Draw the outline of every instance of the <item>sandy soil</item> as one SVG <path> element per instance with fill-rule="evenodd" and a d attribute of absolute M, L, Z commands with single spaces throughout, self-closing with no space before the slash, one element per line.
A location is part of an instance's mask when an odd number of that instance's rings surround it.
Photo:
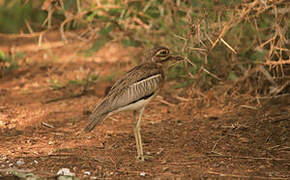
<path fill-rule="evenodd" d="M 218 100 L 218 91 L 204 92 L 210 100 L 203 106 L 198 106 L 199 100 L 186 97 L 176 99 L 176 95 L 182 96 L 183 90 L 175 90 L 170 87 L 176 82 L 168 82 L 158 97 L 154 99 L 146 109 L 142 126 L 142 135 L 144 143 L 144 152 L 152 157 L 144 162 L 135 161 L 136 149 L 131 123 L 131 112 L 125 112 L 117 114 L 107 119 L 91 133 L 83 133 L 90 111 L 94 106 L 104 95 L 105 89 L 120 75 L 134 66 L 136 62 L 129 61 L 139 56 L 140 49 L 128 48 L 118 44 L 108 44 L 92 56 L 85 56 L 80 51 L 89 47 L 89 42 L 82 42 L 74 40 L 67 44 L 62 43 L 58 34 L 51 32 L 44 35 L 42 45 L 38 45 L 38 37 L 14 37 L 1 35 L 0 49 L 5 52 L 25 52 L 25 59 L 20 61 L 20 68 L 4 73 L 0 81 L 0 177 L 13 177 L 6 172 L 12 171 L 30 172 L 42 177 L 54 178 L 59 169 L 68 168 L 80 178 L 87 178 L 91 177 L 112 179 L 123 178 L 139 179 L 148 178 L 164 179 L 169 178 L 185 179 L 194 178 L 209 179 L 221 177 L 231 178 L 255 178 L 290 179 L 290 173 L 290 128 L 289 124 L 290 101 L 284 98 L 261 101 L 260 106 L 249 108 L 242 99 L 228 99 L 226 103 L 221 104 Z M 86 79 L 89 71 L 93 74 L 98 75 L 99 79 L 88 86 L 87 93 L 81 96 L 71 97 L 83 91 L 83 86 L 69 83 L 70 80 Z"/>

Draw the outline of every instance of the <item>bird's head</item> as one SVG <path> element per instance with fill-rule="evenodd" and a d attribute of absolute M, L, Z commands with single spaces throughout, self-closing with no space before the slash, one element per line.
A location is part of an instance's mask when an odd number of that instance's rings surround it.
<path fill-rule="evenodd" d="M 166 62 L 170 60 L 182 60 L 182 58 L 178 56 L 174 56 L 171 54 L 169 49 L 165 47 L 159 46 L 151 49 L 146 52 L 144 57 L 143 62 L 148 62 L 162 63 Z"/>

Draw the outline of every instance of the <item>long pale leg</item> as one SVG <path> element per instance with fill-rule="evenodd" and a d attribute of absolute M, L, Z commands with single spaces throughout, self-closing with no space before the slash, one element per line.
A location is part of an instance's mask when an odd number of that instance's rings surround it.
<path fill-rule="evenodd" d="M 140 156 L 140 148 L 139 144 L 138 131 L 137 133 L 138 129 L 137 131 L 136 116 L 136 111 L 133 111 L 133 117 L 132 122 L 134 134 L 136 143 L 138 157 L 137 155 L 137 158 L 141 157 Z"/>
<path fill-rule="evenodd" d="M 143 151 L 142 140 L 140 132 L 142 119 L 142 116 L 145 108 L 143 107 L 140 111 L 138 121 L 136 127 L 137 134 L 139 143 L 138 142 L 139 148 L 138 159 L 142 161 L 144 161 L 144 156 Z"/>

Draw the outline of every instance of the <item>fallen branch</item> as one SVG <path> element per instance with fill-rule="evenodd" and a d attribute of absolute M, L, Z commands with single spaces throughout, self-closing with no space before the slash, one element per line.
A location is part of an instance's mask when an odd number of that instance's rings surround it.
<path fill-rule="evenodd" d="M 41 123 L 41 124 L 46 127 L 51 128 L 56 128 L 54 126 L 44 122 Z"/>

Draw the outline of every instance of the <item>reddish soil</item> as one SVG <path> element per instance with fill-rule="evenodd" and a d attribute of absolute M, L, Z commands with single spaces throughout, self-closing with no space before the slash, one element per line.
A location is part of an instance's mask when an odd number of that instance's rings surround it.
<path fill-rule="evenodd" d="M 108 44 L 92 56 L 85 57 L 80 51 L 89 47 L 88 42 L 82 42 L 75 40 L 64 45 L 60 40 L 58 33 L 46 33 L 41 48 L 37 44 L 37 37 L 13 37 L 1 35 L 0 42 L 8 42 L 0 44 L 0 49 L 5 52 L 11 50 L 25 52 L 26 56 L 25 60 L 21 60 L 20 68 L 4 73 L 0 81 L 0 176 L 7 176 L 7 172 L 11 170 L 30 172 L 42 177 L 54 178 L 59 169 L 68 168 L 80 178 L 91 177 L 99 178 L 118 179 L 130 178 L 135 179 L 148 178 L 165 179 L 174 177 L 180 179 L 198 178 L 202 179 L 224 177 L 229 179 L 236 178 L 259 178 L 290 179 L 290 122 L 290 103 L 287 97 L 261 100 L 259 106 L 254 106 L 241 99 L 234 99 L 228 98 L 222 103 L 218 100 L 223 89 L 203 93 L 208 97 L 208 101 L 202 107 L 200 98 L 192 99 L 185 96 L 183 100 L 175 95 L 184 94 L 183 90 L 176 90 L 169 88 L 176 82 L 168 82 L 158 97 L 154 99 L 146 109 L 142 126 L 143 147 L 146 154 L 152 156 L 146 162 L 136 162 L 136 147 L 131 125 L 131 112 L 123 112 L 106 119 L 103 123 L 90 133 L 82 132 L 87 122 L 89 112 L 104 95 L 104 91 L 111 83 L 110 79 L 114 78 L 136 65 L 129 60 L 138 56 L 140 49 L 124 47 L 118 44 Z M 66 83 L 70 80 L 86 78 L 89 69 L 100 77 L 98 81 L 90 85 L 86 94 L 78 97 L 68 97 L 81 92 L 83 87 Z M 56 80 L 67 86 L 59 89 L 53 89 Z M 17 164 L 20 159 L 25 163 Z M 89 176 L 84 173 L 91 172 Z"/>

